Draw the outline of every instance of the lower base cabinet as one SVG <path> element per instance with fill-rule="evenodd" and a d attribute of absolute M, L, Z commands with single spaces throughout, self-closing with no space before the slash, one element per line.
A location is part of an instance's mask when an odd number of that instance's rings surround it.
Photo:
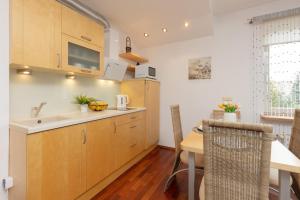
<path fill-rule="evenodd" d="M 96 184 L 111 173 L 111 172 L 115 170 L 115 160 L 113 156 L 114 152 L 113 144 L 114 140 L 115 126 L 114 119 L 106 119 L 87 123 L 86 140 L 86 155 L 87 171 L 86 169 L 87 175 L 87 188 L 90 188 Z"/>
<path fill-rule="evenodd" d="M 85 125 L 76 125 L 74 126 L 53 130 L 27 136 L 27 199 L 30 200 L 64 200 L 74 199 L 86 191 L 85 162 L 84 163 L 85 151 L 85 145 L 83 145 L 83 136 L 85 128 Z"/>
<path fill-rule="evenodd" d="M 9 199 L 14 200 L 24 199 L 31 200 L 72 200 L 77 198 L 86 192 L 128 162 L 144 151 L 145 147 L 146 132 L 145 125 L 145 112 L 134 113 L 90 122 L 28 135 L 15 131 L 11 130 L 10 135 L 10 175 L 15 179 L 15 186 L 10 190 Z"/>

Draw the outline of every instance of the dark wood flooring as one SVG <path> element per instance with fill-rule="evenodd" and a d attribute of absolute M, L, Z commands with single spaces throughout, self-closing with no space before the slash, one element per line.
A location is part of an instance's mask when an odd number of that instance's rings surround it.
<path fill-rule="evenodd" d="M 94 197 L 93 200 L 188 200 L 187 192 L 188 194 L 187 181 L 187 173 L 184 172 L 178 175 L 177 176 L 175 181 L 171 185 L 168 191 L 164 194 L 164 185 L 171 171 L 174 159 L 174 151 L 157 147 L 148 155 L 142 160 L 126 172 L 101 192 Z M 195 199 L 199 200 L 198 192 L 199 186 L 203 175 L 197 174 L 196 183 L 196 189 Z M 277 200 L 278 198 L 276 193 L 270 191 L 270 200 Z M 293 199 L 298 199 L 293 196 Z"/>

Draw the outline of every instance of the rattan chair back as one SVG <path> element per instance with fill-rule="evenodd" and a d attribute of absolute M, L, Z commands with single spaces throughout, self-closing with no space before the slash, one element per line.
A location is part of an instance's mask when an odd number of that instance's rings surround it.
<path fill-rule="evenodd" d="M 179 105 L 174 105 L 170 106 L 171 111 L 171 115 L 173 128 L 174 141 L 175 141 L 176 154 L 179 154 L 181 151 L 181 143 L 183 139 L 182 128 L 181 122 L 180 111 Z"/>
<path fill-rule="evenodd" d="M 205 189 L 205 200 L 264 200 L 268 199 L 269 189 L 269 177 L 271 150 L 271 145 L 273 138 L 272 127 L 263 125 L 226 122 L 214 120 L 203 120 L 204 138 L 204 147 Z"/>

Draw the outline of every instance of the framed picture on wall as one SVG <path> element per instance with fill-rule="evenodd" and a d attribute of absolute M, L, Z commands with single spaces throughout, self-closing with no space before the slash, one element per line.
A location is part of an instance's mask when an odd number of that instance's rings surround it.
<path fill-rule="evenodd" d="M 202 57 L 204 58 L 189 59 L 188 62 L 188 73 L 189 80 L 206 79 L 211 79 L 211 57 Z"/>

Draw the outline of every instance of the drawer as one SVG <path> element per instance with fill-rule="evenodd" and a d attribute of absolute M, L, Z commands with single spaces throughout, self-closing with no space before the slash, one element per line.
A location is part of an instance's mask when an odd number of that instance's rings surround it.
<path fill-rule="evenodd" d="M 133 113 L 120 116 L 116 117 L 116 124 L 117 126 L 128 123 L 143 119 L 145 118 L 145 112 L 143 111 L 141 112 L 137 112 Z"/>

